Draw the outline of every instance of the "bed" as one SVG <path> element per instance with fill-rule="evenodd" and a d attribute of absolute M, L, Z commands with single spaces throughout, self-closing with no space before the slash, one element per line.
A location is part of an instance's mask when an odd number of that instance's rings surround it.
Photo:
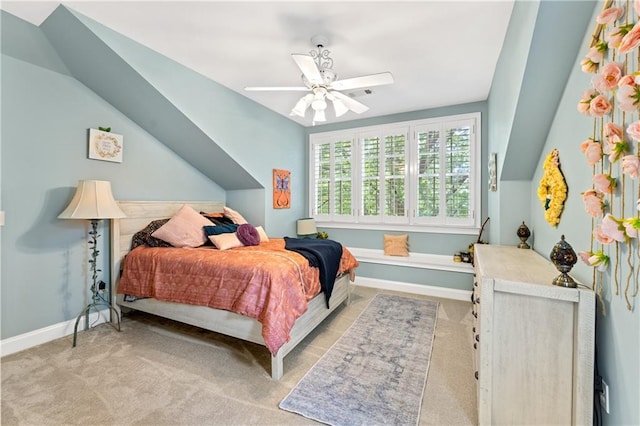
<path fill-rule="evenodd" d="M 349 281 L 353 279 L 353 269 L 357 263 L 347 271 L 338 275 L 333 285 L 331 296 L 328 300 L 322 292 L 314 296 L 305 296 L 308 300 L 304 312 L 295 319 L 286 340 L 274 350 L 274 343 L 263 337 L 264 319 L 260 322 L 256 319 L 224 309 L 219 309 L 187 303 L 177 303 L 148 297 L 129 302 L 119 290 L 113 292 L 113 304 L 119 312 L 123 308 L 137 310 L 188 324 L 265 346 L 271 351 L 271 377 L 278 381 L 283 375 L 283 358 L 345 300 L 348 304 L 350 294 Z M 224 202 L 201 202 L 179 201 L 158 202 L 154 201 L 119 201 L 119 205 L 128 217 L 111 221 L 111 272 L 113 277 L 117 277 L 115 289 L 118 289 L 124 257 L 130 252 L 131 242 L 134 235 L 152 221 L 171 217 L 186 204 L 200 212 L 223 212 Z M 217 249 L 209 248 L 201 250 L 203 255 Z M 143 248 L 139 246 L 132 254 L 136 251 Z"/>

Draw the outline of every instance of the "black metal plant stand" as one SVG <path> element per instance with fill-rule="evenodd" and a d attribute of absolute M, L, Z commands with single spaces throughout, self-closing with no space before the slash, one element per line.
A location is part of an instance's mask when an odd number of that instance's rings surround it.
<path fill-rule="evenodd" d="M 97 231 L 98 219 L 91 219 L 91 230 L 89 231 L 90 239 L 88 242 L 91 250 L 91 258 L 89 262 L 92 273 L 92 284 L 91 288 L 92 294 L 92 301 L 79 314 L 75 323 L 72 348 L 76 346 L 78 324 L 83 315 L 85 316 L 85 330 L 89 330 L 89 314 L 92 308 L 99 313 L 98 306 L 104 306 L 108 307 L 111 313 L 115 314 L 116 324 L 111 321 L 107 322 L 119 332 L 120 330 L 120 317 L 119 312 L 115 309 L 111 303 L 100 294 L 97 280 L 98 272 L 102 272 L 97 267 L 97 258 L 99 254 L 99 250 L 97 250 L 97 239 L 99 236 Z"/>

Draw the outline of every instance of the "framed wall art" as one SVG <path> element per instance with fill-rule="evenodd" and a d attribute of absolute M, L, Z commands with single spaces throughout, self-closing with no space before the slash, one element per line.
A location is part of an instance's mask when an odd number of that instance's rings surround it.
<path fill-rule="evenodd" d="M 273 209 L 283 209 L 290 208 L 291 196 L 291 172 L 286 170 L 278 169 L 273 169 Z"/>
<path fill-rule="evenodd" d="M 88 155 L 90 159 L 93 159 L 121 163 L 123 159 L 123 136 L 106 131 L 95 129 L 89 129 L 89 144 Z"/>

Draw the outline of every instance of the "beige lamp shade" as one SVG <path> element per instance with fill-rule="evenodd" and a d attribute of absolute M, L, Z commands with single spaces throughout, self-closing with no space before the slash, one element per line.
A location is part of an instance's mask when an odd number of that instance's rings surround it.
<path fill-rule="evenodd" d="M 119 207 L 113 196 L 111 189 L 111 185 L 109 181 L 88 180 L 80 180 L 74 196 L 70 203 L 63 212 L 59 214 L 58 218 L 65 219 L 101 219 L 122 218 L 126 216 Z"/>
<path fill-rule="evenodd" d="M 309 235 L 316 234 L 317 230 L 315 220 L 312 218 L 305 218 L 297 220 L 297 235 Z"/>

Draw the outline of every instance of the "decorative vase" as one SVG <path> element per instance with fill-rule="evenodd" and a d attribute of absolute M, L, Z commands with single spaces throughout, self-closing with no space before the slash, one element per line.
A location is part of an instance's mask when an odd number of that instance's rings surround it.
<path fill-rule="evenodd" d="M 560 241 L 554 245 L 550 255 L 550 259 L 556 268 L 562 273 L 554 279 L 552 283 L 554 285 L 573 288 L 577 287 L 577 283 L 567 274 L 569 272 L 577 261 L 577 256 L 570 244 L 565 241 L 564 235 L 562 235 Z"/>
<path fill-rule="evenodd" d="M 519 238 L 521 242 L 518 244 L 518 248 L 525 249 L 530 249 L 530 247 L 526 242 L 526 241 L 529 237 L 531 234 L 529 228 L 526 226 L 524 220 L 517 230 L 517 235 Z"/>

